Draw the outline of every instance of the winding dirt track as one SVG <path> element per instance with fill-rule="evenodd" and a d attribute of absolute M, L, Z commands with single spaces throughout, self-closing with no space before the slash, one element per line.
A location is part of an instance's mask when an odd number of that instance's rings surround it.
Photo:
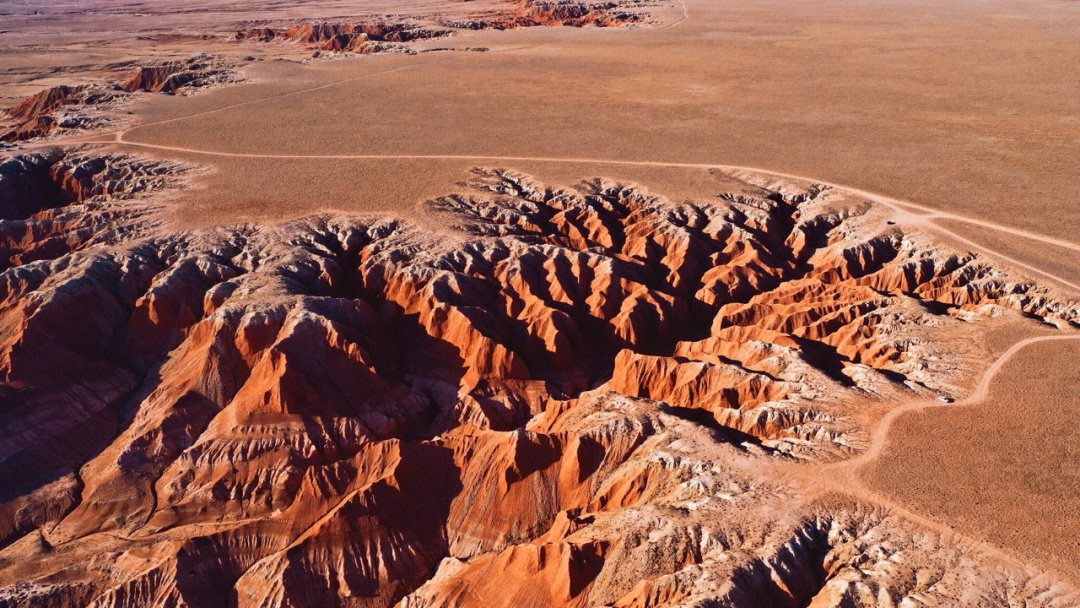
<path fill-rule="evenodd" d="M 907 402 L 891 409 L 877 424 L 870 434 L 870 440 L 866 449 L 855 457 L 822 466 L 827 475 L 820 479 L 816 479 L 815 483 L 825 482 L 833 487 L 825 489 L 850 495 L 862 501 L 886 507 L 908 520 L 945 535 L 964 539 L 979 546 L 985 552 L 1004 562 L 1023 569 L 1029 569 L 1028 564 L 994 545 L 968 537 L 939 522 L 920 515 L 886 496 L 873 491 L 865 484 L 859 474 L 862 469 L 879 459 L 888 441 L 888 435 L 894 423 L 905 414 L 938 408 L 951 408 L 976 405 L 984 400 L 989 394 L 992 381 L 1005 365 L 1022 350 L 1035 344 L 1046 342 L 1080 340 L 1080 333 L 1065 334 L 1031 337 L 1015 343 L 999 357 L 986 370 L 971 394 L 957 403 L 946 403 L 936 399 Z"/>
<path fill-rule="evenodd" d="M 670 23 L 660 26 L 655 29 L 666 29 L 671 28 L 677 26 L 685 21 L 689 18 L 689 12 L 684 0 L 677 0 L 682 12 L 682 16 L 678 19 Z"/>
<path fill-rule="evenodd" d="M 530 162 L 678 168 L 713 169 L 724 171 L 749 171 L 781 178 L 792 179 L 819 184 L 858 195 L 888 207 L 894 211 L 900 220 L 909 225 L 922 225 L 954 239 L 979 251 L 1051 280 L 1080 294 L 1080 285 L 974 242 L 932 222 L 933 219 L 949 219 L 1080 252 L 1080 244 L 1070 242 L 985 221 L 937 210 L 882 194 L 798 175 L 756 167 L 707 163 L 697 163 L 569 157 L 493 156 L 480 155 L 382 154 L 346 154 L 300 155 L 226 152 L 128 141 L 123 136 L 137 126 L 117 133 L 114 140 L 82 142 L 96 144 L 109 144 L 189 154 L 221 157 L 288 160 L 461 160 L 481 162 Z M 913 213 L 903 207 L 915 208 L 927 212 L 920 214 Z"/>
<path fill-rule="evenodd" d="M 1080 340 L 1080 334 L 1064 334 L 1033 337 L 1016 342 L 1006 351 L 988 368 L 971 394 L 963 400 L 952 404 L 934 400 L 910 402 L 892 409 L 882 419 L 871 435 L 868 448 L 858 456 L 840 463 L 855 470 L 859 469 L 879 458 L 887 439 L 887 435 L 892 425 L 900 416 L 910 412 L 942 407 L 952 408 L 977 404 L 988 396 L 990 385 L 1003 366 L 1020 351 L 1027 347 L 1038 343 L 1054 341 Z"/>

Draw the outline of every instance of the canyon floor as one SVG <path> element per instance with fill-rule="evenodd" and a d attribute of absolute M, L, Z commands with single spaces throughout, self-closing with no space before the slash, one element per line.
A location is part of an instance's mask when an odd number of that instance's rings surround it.
<path fill-rule="evenodd" d="M 520 0 L 316 0 L 308 3 L 8 0 L 0 11 L 0 327 L 0 607 L 777 606 L 1080 606 L 1080 421 L 1080 178 L 1080 3 L 1064 1 Z"/>

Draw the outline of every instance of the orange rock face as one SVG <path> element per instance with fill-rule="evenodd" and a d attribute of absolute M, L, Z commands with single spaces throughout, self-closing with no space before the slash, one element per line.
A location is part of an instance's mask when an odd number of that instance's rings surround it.
<path fill-rule="evenodd" d="M 9 115 L 16 119 L 30 120 L 53 112 L 69 102 L 80 89 L 79 87 L 57 86 L 41 92 L 24 100 L 8 110 Z"/>
<path fill-rule="evenodd" d="M 452 30 L 398 22 L 369 21 L 354 23 L 303 23 L 281 27 L 252 27 L 239 30 L 233 35 L 236 41 L 270 42 L 276 40 L 299 42 L 312 49 L 367 54 L 393 49 L 411 52 L 405 43 L 452 35 Z M 628 12 L 623 5 L 634 5 L 628 2 L 589 3 L 566 1 L 517 0 L 504 9 L 493 10 L 480 17 L 442 22 L 448 27 L 473 30 L 484 29 L 502 30 L 536 26 L 615 27 L 643 21 L 642 14 Z"/>
<path fill-rule="evenodd" d="M 387 43 L 405 43 L 413 41 L 435 38 L 448 35 L 449 31 L 399 23 L 370 22 L 372 23 L 322 23 L 300 24 L 281 29 L 262 27 L 243 29 L 236 32 L 234 39 L 238 41 L 250 41 L 267 42 L 278 39 L 302 43 L 311 48 L 329 51 L 340 51 L 363 54 L 375 53 L 387 49 Z"/>
<path fill-rule="evenodd" d="M 454 26 L 469 29 L 511 29 L 540 26 L 553 27 L 565 26 L 574 27 L 619 27 L 644 21 L 642 14 L 627 10 L 636 7 L 634 2 L 579 2 L 571 0 L 516 0 L 509 9 L 490 16 L 453 23 Z"/>
<path fill-rule="evenodd" d="M 121 84 L 121 88 L 129 92 L 140 91 L 173 94 L 187 88 L 201 87 L 228 81 L 232 76 L 227 68 L 204 56 L 197 56 L 184 61 L 175 61 L 140 67 L 126 80 Z"/>
<path fill-rule="evenodd" d="M 5 112 L 16 121 L 15 125 L 0 134 L 0 141 L 21 141 L 43 136 L 53 132 L 60 124 L 56 114 L 66 107 L 89 106 L 105 103 L 116 98 L 116 94 L 96 87 L 82 86 L 57 86 L 45 90 L 22 101 Z M 80 122 L 77 118 L 71 122 Z"/>
<path fill-rule="evenodd" d="M 806 605 L 862 558 L 850 548 L 873 518 L 840 513 L 739 528 L 736 512 L 779 510 L 784 492 L 752 480 L 733 462 L 746 452 L 843 452 L 845 426 L 818 409 L 819 402 L 863 392 L 907 391 L 904 383 L 924 381 L 906 362 L 909 345 L 893 327 L 931 317 L 953 323 L 948 311 L 994 304 L 1073 324 L 1078 311 L 967 256 L 928 248 L 895 229 L 870 230 L 871 214 L 821 189 L 772 190 L 754 187 L 730 204 L 668 204 L 637 189 L 597 180 L 575 190 L 554 189 L 509 171 L 476 170 L 469 191 L 429 202 L 459 219 L 467 235 L 453 244 L 396 220 L 311 220 L 277 228 L 234 228 L 177 233 L 162 230 L 136 197 L 174 184 L 185 168 L 132 157 L 24 156 L 0 164 L 0 230 L 4 262 L 0 289 L 0 603 L 51 606 L 506 606 L 667 605 L 708 599 L 735 606 Z"/>
<path fill-rule="evenodd" d="M 135 72 L 115 85 L 56 86 L 42 91 L 6 110 L 6 114 L 14 120 L 14 124 L 0 131 L 0 141 L 22 141 L 51 135 L 62 129 L 89 129 L 109 124 L 112 119 L 102 116 L 101 108 L 131 97 L 124 92 L 148 92 L 174 94 L 234 80 L 235 72 L 220 60 L 202 54 L 181 61 L 172 61 L 137 68 Z"/>

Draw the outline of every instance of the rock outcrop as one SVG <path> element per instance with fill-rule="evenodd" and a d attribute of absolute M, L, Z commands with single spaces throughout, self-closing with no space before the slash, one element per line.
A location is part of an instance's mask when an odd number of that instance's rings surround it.
<path fill-rule="evenodd" d="M 59 86 L 48 88 L 24 100 L 5 111 L 15 124 L 0 134 L 0 141 L 22 141 L 44 136 L 49 134 L 59 127 L 82 127 L 94 124 L 96 119 L 83 115 L 79 111 L 69 112 L 67 110 L 98 106 L 111 102 L 118 98 L 118 94 L 103 87 L 84 85 L 86 86 Z"/>
<path fill-rule="evenodd" d="M 462 25 L 470 29 L 514 29 L 522 27 L 552 26 L 587 27 L 619 27 L 643 21 L 643 15 L 627 10 L 634 3 L 622 2 L 583 2 L 575 0 L 517 0 L 506 14 L 497 17 L 469 22 Z"/>
<path fill-rule="evenodd" d="M 463 19 L 438 20 L 444 27 L 432 27 L 419 22 L 393 21 L 370 19 L 351 22 L 315 22 L 286 25 L 264 25 L 244 28 L 236 31 L 233 38 L 237 41 L 271 42 L 276 40 L 296 42 L 319 52 L 330 51 L 360 54 L 369 54 L 388 51 L 415 52 L 408 43 L 453 35 L 453 29 L 476 30 L 494 29 L 501 30 L 543 26 L 548 27 L 568 26 L 575 27 L 615 27 L 646 22 L 646 16 L 634 2 L 584 2 L 573 0 L 517 0 L 506 7 L 483 12 L 477 16 Z"/>
<path fill-rule="evenodd" d="M 104 111 L 132 98 L 128 93 L 147 92 L 171 94 L 184 93 L 209 86 L 235 81 L 237 77 L 234 67 L 218 59 L 203 54 L 184 60 L 161 62 L 136 68 L 135 72 L 116 84 L 102 85 L 58 86 L 46 89 L 26 99 L 5 111 L 13 123 L 0 131 L 0 141 L 22 141 L 54 135 L 60 130 L 80 130 L 101 127 L 112 123 L 114 119 Z"/>
<path fill-rule="evenodd" d="M 226 64 L 207 56 L 195 56 L 182 61 L 171 61 L 138 67 L 132 75 L 119 86 L 127 92 L 135 92 L 139 91 L 172 94 L 187 90 L 209 86 L 232 81 L 236 75 Z"/>
<path fill-rule="evenodd" d="M 234 36 L 236 41 L 248 41 L 269 42 L 275 40 L 298 42 L 310 48 L 323 51 L 336 51 L 360 54 L 369 54 L 390 50 L 406 50 L 404 43 L 441 37 L 451 34 L 448 30 L 432 28 L 414 24 L 373 21 L 356 23 L 303 23 L 284 28 L 266 27 L 257 27 L 238 30 Z"/>

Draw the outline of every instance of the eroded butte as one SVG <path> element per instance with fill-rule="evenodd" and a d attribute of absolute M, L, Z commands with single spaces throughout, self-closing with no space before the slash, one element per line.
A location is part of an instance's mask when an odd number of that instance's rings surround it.
<path fill-rule="evenodd" d="M 454 116 L 412 116 L 407 103 L 325 140 L 294 130 L 229 128 L 308 111 L 314 134 L 349 108 L 351 84 L 373 97 L 489 66 L 559 64 L 554 45 L 634 45 L 639 33 L 658 54 L 734 33 L 693 15 L 717 9 L 678 0 L 409 2 L 399 6 L 317 2 L 305 7 L 215 4 L 59 7 L 39 13 L 31 0 L 18 0 L 12 18 L 26 30 L 0 33 L 17 65 L 0 73 L 7 110 L 0 154 L 0 606 L 126 608 L 689 606 L 756 607 L 1078 606 L 1077 549 L 1062 541 L 1016 546 L 1041 532 L 979 535 L 979 524 L 1007 522 L 920 498 L 960 474 L 976 479 L 951 493 L 959 503 L 986 478 L 959 465 L 921 476 L 911 470 L 948 456 L 954 445 L 998 445 L 1001 456 L 1057 442 L 1005 437 L 951 442 L 947 430 L 890 441 L 905 413 L 946 410 L 956 429 L 995 428 L 963 417 L 1017 415 L 995 391 L 1030 344 L 1080 340 L 1075 280 L 1020 246 L 1004 251 L 965 236 L 964 227 L 1065 252 L 1080 251 L 1072 241 L 835 184 L 715 161 L 649 160 L 576 152 L 569 144 L 583 132 L 532 113 L 540 133 L 506 138 L 515 121 L 495 124 L 477 149 L 450 150 L 471 132 L 430 132 L 430 149 L 402 149 L 378 130 L 397 121 L 423 129 Z M 88 20 L 45 51 L 9 42 L 53 28 L 65 9 Z M 612 123 L 611 146 L 672 145 Z M 535 89 L 535 82 L 502 80 L 482 103 Z M 655 115 L 675 132 L 696 120 L 671 98 L 673 116 Z M 548 97 L 533 97 L 543 111 L 567 112 Z M 812 147 L 795 127 L 787 147 Z M 1032 495 L 1015 482 L 1016 508 Z M 126 36 L 95 40 L 114 26 Z M 339 205 L 342 190 L 361 202 Z M 1070 423 L 1058 406 L 1052 424 Z M 614 76 L 633 71 L 615 61 Z"/>

